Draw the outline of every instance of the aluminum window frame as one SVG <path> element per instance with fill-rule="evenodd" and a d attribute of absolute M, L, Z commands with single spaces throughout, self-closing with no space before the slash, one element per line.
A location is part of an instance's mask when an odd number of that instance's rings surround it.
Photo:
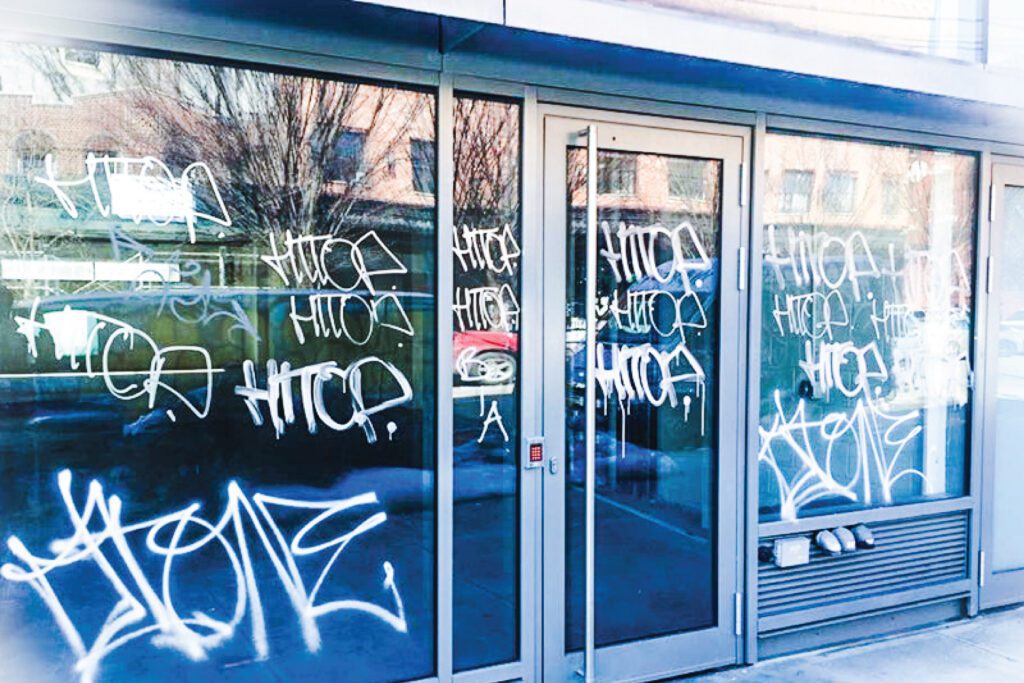
<path fill-rule="evenodd" d="M 890 135 L 886 129 L 862 126 L 852 130 L 844 124 L 766 115 L 759 128 L 755 173 L 764 177 L 764 141 L 769 134 L 776 133 L 836 138 L 856 142 L 909 145 L 975 155 L 976 162 L 976 192 L 973 251 L 974 256 L 972 314 L 972 328 L 970 341 L 971 367 L 975 379 L 971 388 L 966 443 L 965 491 L 963 495 L 939 500 L 873 507 L 865 510 L 814 515 L 792 521 L 760 522 L 757 492 L 750 496 L 748 514 L 757 532 L 748 551 L 754 565 L 753 575 L 747 577 L 756 596 L 757 538 L 804 532 L 856 522 L 872 523 L 889 519 L 924 516 L 962 510 L 969 512 L 968 580 L 928 592 L 926 598 L 964 596 L 967 601 L 967 616 L 975 616 L 979 608 L 979 567 L 982 466 L 983 391 L 976 378 L 984 376 L 986 354 L 983 333 L 987 326 L 988 294 L 985 287 L 988 265 L 982 255 L 987 253 L 990 228 L 985 220 L 989 210 L 989 162 L 993 144 L 946 136 L 899 131 Z M 751 245 L 750 366 L 748 393 L 752 397 L 760 396 L 761 374 L 760 334 L 762 319 L 763 218 L 764 186 L 762 182 L 755 190 L 757 208 Z M 752 472 L 748 487 L 759 487 L 759 467 L 755 455 L 759 447 L 760 403 L 752 399 L 748 406 L 748 464 Z M 880 608 L 900 605 L 906 596 L 898 595 L 875 601 Z M 756 597 L 748 602 L 748 621 L 758 624 Z"/>

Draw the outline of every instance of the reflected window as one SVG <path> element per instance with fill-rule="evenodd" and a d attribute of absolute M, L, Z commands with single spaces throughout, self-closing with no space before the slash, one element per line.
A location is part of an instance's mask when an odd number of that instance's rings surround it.
<path fill-rule="evenodd" d="M 976 159 L 973 155 L 910 147 L 770 133 L 766 141 L 766 207 L 764 232 L 759 466 L 761 519 L 775 520 L 963 495 L 966 485 L 974 257 Z M 813 173 L 827 179 L 821 210 L 789 197 L 806 197 Z M 905 207 L 896 212 L 890 187 L 898 187 Z M 858 181 L 883 191 L 854 192 Z M 789 171 L 797 160 L 807 171 Z M 799 218 L 790 215 L 794 206 L 802 206 Z"/>
<path fill-rule="evenodd" d="M 43 174 L 45 167 L 45 160 L 48 155 L 52 155 L 55 151 L 54 140 L 50 135 L 35 130 L 19 135 L 15 144 L 15 150 L 17 166 L 17 174 L 30 179 Z"/>
<path fill-rule="evenodd" d="M 598 169 L 597 188 L 599 193 L 606 194 L 629 196 L 635 195 L 636 191 L 637 167 L 636 155 L 609 151 L 602 154 L 598 161 Z"/>
<path fill-rule="evenodd" d="M 95 68 L 100 67 L 100 53 L 94 50 L 78 49 L 65 49 L 65 59 L 68 63 L 84 65 Z"/>
<path fill-rule="evenodd" d="M 829 171 L 826 175 L 826 180 L 823 195 L 824 210 L 829 213 L 852 213 L 854 209 L 856 184 L 856 174 L 846 171 Z"/>
<path fill-rule="evenodd" d="M 804 212 L 810 210 L 814 173 L 810 171 L 786 170 L 783 177 L 783 187 L 781 199 L 781 210 L 789 213 Z"/>
<path fill-rule="evenodd" d="M 434 161 L 435 155 L 435 149 L 434 142 L 430 140 L 410 140 L 413 186 L 416 192 L 433 194 L 435 190 L 435 165 Z"/>
<path fill-rule="evenodd" d="M 671 157 L 667 160 L 668 170 L 669 196 L 679 199 L 702 200 L 706 199 L 706 184 L 705 177 L 706 161 Z"/>
<path fill-rule="evenodd" d="M 109 160 L 114 163 L 121 156 L 118 150 L 119 146 L 115 140 L 107 136 L 100 135 L 87 140 L 84 145 L 84 152 L 82 156 L 82 163 L 83 173 L 89 174 L 89 167 L 88 165 L 90 156 L 94 159 L 93 163 L 105 163 Z"/>
<path fill-rule="evenodd" d="M 367 137 L 367 132 L 351 129 L 346 129 L 339 135 L 334 147 L 334 155 L 330 162 L 329 169 L 329 179 L 352 183 L 360 182 L 364 175 L 364 153 Z"/>
<path fill-rule="evenodd" d="M 903 180 L 899 175 L 891 174 L 885 174 L 882 179 L 882 214 L 886 217 L 894 217 L 899 213 L 903 198 Z"/>

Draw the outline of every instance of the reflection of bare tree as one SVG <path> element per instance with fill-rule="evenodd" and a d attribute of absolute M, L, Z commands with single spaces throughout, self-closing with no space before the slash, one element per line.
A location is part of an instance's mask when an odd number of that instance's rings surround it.
<path fill-rule="evenodd" d="M 120 96 L 124 116 L 112 116 L 92 133 L 121 141 L 121 154 L 155 156 L 176 172 L 193 161 L 203 161 L 212 167 L 236 228 L 250 238 L 272 231 L 292 230 L 293 234 L 335 234 L 364 229 L 368 212 L 376 222 L 409 220 L 408 208 L 431 208 L 434 199 L 414 193 L 412 148 L 414 139 L 433 141 L 433 99 L 429 94 L 395 88 L 211 65 L 111 55 L 102 90 Z M 87 90 L 54 49 L 29 49 L 26 56 L 59 97 L 69 100 Z"/>
<path fill-rule="evenodd" d="M 511 253 L 519 248 L 520 222 L 519 141 L 520 109 L 518 104 L 460 96 L 455 101 L 453 151 L 455 173 L 454 192 L 454 222 L 457 244 L 463 249 L 473 250 L 472 239 L 465 237 L 462 231 L 494 231 L 495 241 L 484 241 L 489 252 L 500 252 L 504 249 Z M 486 268 L 472 268 L 458 273 L 456 283 L 459 288 L 511 286 L 517 292 L 519 288 L 517 260 L 513 260 L 511 271 L 494 272 Z M 506 225 L 516 243 L 510 244 L 500 237 Z"/>
<path fill-rule="evenodd" d="M 382 207 L 400 202 L 402 190 L 392 187 L 386 175 L 402 158 L 409 159 L 409 141 L 419 125 L 432 121 L 429 96 L 382 87 L 181 62 L 156 62 L 127 58 L 121 63 L 131 85 L 135 105 L 159 138 L 167 141 L 167 161 L 185 163 L 200 158 L 232 178 L 224 191 L 236 221 L 248 231 L 287 230 L 300 234 L 344 232 L 350 215 L 358 200 L 368 200 Z"/>
<path fill-rule="evenodd" d="M 519 105 L 460 96 L 455 103 L 454 165 L 457 170 L 454 189 L 455 226 L 469 225 L 482 227 L 482 223 L 490 223 L 492 227 L 516 223 L 519 209 Z"/>

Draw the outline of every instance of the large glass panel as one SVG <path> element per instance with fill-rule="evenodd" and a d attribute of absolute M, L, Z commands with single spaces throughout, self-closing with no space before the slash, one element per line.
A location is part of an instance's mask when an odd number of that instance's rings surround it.
<path fill-rule="evenodd" d="M 203 64 L 21 45 L 2 45 L 5 93 L 0 98 L 0 403 L 0 532 L 8 542 L 0 552 L 0 651 L 5 679 L 24 681 L 334 680 L 381 681 L 430 676 L 435 663 L 435 200 L 416 179 L 428 170 L 414 159 L 414 142 L 434 139 L 434 96 L 412 90 Z"/>
<path fill-rule="evenodd" d="M 970 155 L 910 147 L 770 133 L 766 142 L 761 365 L 760 506 L 763 521 L 961 495 L 965 490 L 972 298 L 976 160 Z M 794 173 L 829 179 L 821 192 L 808 192 L 803 203 L 789 200 Z"/>
<path fill-rule="evenodd" d="M 1024 569 L 1024 535 L 1020 531 L 1020 520 L 1024 518 L 1024 498 L 1020 494 L 1020 483 L 1024 481 L 1024 459 L 1021 455 L 1021 445 L 1024 441 L 1024 270 L 1019 264 L 1024 263 L 1024 187 L 1009 186 L 1004 188 L 1002 202 L 1003 217 L 1001 240 L 995 271 L 999 302 L 999 329 L 996 386 L 997 398 L 995 439 L 993 537 L 991 568 L 994 572 Z"/>
<path fill-rule="evenodd" d="M 985 5 L 989 0 L 862 0 L 853 4 L 847 0 L 787 0 L 783 1 L 759 0 L 626 0 L 635 4 L 644 4 L 666 9 L 686 11 L 761 25 L 776 30 L 841 37 L 868 45 L 876 45 L 897 50 L 972 62 L 981 60 L 984 53 Z M 1013 3 L 1017 0 L 991 0 L 994 2 Z"/>
<path fill-rule="evenodd" d="M 628 168 L 632 192 L 598 195 L 597 406 L 596 471 L 596 642 L 599 646 L 706 627 L 716 623 L 716 503 L 718 303 L 722 165 L 720 161 L 601 150 L 598 168 Z M 567 365 L 566 582 L 566 641 L 568 650 L 582 649 L 584 629 L 585 541 L 585 392 L 586 150 L 572 148 L 568 154 L 568 255 Z M 673 191 L 674 171 L 687 167 L 687 192 Z"/>
<path fill-rule="evenodd" d="M 518 657 L 519 535 L 518 513 L 520 269 L 520 104 L 458 95 L 455 106 L 454 161 L 455 172 L 454 229 L 455 292 L 454 385 L 454 665 L 459 670 L 509 661 Z"/>

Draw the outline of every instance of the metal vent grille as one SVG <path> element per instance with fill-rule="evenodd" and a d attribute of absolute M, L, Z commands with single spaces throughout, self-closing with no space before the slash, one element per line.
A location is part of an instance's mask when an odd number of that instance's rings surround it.
<path fill-rule="evenodd" d="M 875 523 L 870 525 L 876 540 L 876 547 L 832 558 L 812 545 L 810 564 L 782 570 L 771 563 L 760 562 L 758 570 L 759 587 L 758 602 L 760 618 L 807 610 L 965 579 L 968 575 L 969 524 L 967 512 Z"/>

